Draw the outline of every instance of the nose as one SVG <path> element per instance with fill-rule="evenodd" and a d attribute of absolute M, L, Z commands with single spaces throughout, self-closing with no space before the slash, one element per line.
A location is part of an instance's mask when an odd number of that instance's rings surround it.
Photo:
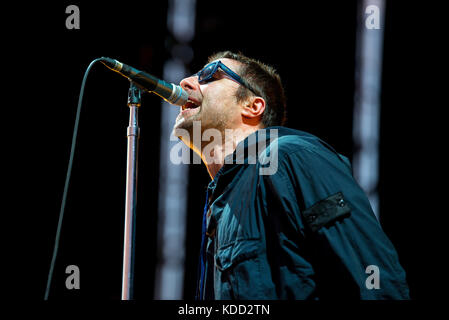
<path fill-rule="evenodd" d="M 198 88 L 199 84 L 197 80 L 197 76 L 193 75 L 192 76 L 185 78 L 180 82 L 180 86 L 188 92 L 190 92 L 195 90 Z"/>

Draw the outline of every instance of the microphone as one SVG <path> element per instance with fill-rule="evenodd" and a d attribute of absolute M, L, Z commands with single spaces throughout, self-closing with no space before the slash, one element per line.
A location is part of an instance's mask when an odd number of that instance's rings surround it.
<path fill-rule="evenodd" d="M 144 90 L 158 95 L 171 104 L 181 106 L 187 102 L 188 98 L 188 94 L 181 86 L 166 82 L 155 77 L 145 72 L 136 69 L 130 66 L 113 59 L 105 57 L 100 58 L 100 60 L 105 66 L 112 70 L 133 81 L 138 86 Z"/>

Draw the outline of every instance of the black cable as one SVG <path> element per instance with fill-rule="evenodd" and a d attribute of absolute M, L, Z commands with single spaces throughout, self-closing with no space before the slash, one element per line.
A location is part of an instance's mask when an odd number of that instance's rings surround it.
<path fill-rule="evenodd" d="M 61 230 L 62 223 L 66 202 L 68 190 L 72 168 L 75 150 L 78 129 L 81 110 L 82 101 L 84 92 L 85 83 L 89 72 L 92 66 L 97 62 L 101 60 L 101 58 L 97 58 L 90 63 L 85 73 L 83 78 L 79 97 L 75 122 L 72 140 L 70 156 L 67 171 L 60 211 L 55 240 L 52 259 L 48 276 L 46 289 L 45 293 L 44 300 L 48 300 L 49 293 L 56 259 L 58 250 Z"/>

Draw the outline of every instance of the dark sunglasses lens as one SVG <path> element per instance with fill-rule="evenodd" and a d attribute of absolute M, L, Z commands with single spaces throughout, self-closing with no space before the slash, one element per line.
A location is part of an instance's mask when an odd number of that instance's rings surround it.
<path fill-rule="evenodd" d="M 198 80 L 199 82 L 207 80 L 212 76 L 214 72 L 215 66 L 216 65 L 212 64 L 207 66 L 198 73 Z"/>

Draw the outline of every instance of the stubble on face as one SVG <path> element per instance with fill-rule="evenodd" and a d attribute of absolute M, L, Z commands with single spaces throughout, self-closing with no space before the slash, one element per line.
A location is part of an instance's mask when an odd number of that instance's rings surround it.
<path fill-rule="evenodd" d="M 219 131 L 224 138 L 225 134 L 225 130 L 230 128 L 233 115 L 236 111 L 234 106 L 236 98 L 232 95 L 224 99 L 214 95 L 211 99 L 205 97 L 198 109 L 194 114 L 190 115 L 187 111 L 185 115 L 180 114 L 174 127 L 173 132 L 175 136 L 177 136 L 189 146 L 192 147 L 191 137 L 193 137 L 194 127 L 194 123 L 200 124 L 201 132 L 201 137 L 205 131 L 211 129 Z M 218 141 L 214 143 L 222 143 Z M 185 134 L 187 132 L 187 137 Z"/>
<path fill-rule="evenodd" d="M 220 144 L 225 143 L 222 141 L 211 141 L 207 139 L 203 142 L 203 137 L 209 136 L 210 131 L 218 131 L 221 137 L 225 138 L 225 130 L 229 129 L 230 117 L 229 112 L 221 112 L 215 109 L 221 108 L 217 105 L 206 109 L 202 105 L 197 113 L 189 117 L 181 117 L 175 126 L 173 130 L 174 135 L 181 139 L 186 145 L 195 150 L 203 150 L 204 145 L 212 143 L 215 144 Z M 200 141 L 194 141 L 194 137 L 199 137 Z"/>
<path fill-rule="evenodd" d="M 233 121 L 239 113 L 237 101 L 236 92 L 238 85 L 228 79 L 221 79 L 219 74 L 217 79 L 204 85 L 200 85 L 199 90 L 195 90 L 191 92 L 191 98 L 198 107 L 181 111 L 176 120 L 173 130 L 173 134 L 182 140 L 188 146 L 192 147 L 192 138 L 194 130 L 194 123 L 200 124 L 202 137 L 205 131 L 211 129 L 219 131 L 224 138 L 225 130 L 233 128 Z M 226 59 L 222 59 L 225 64 L 238 72 L 238 67 L 232 60 Z M 201 148 L 203 146 L 196 146 Z M 191 104 L 189 107 L 193 107 Z"/>

